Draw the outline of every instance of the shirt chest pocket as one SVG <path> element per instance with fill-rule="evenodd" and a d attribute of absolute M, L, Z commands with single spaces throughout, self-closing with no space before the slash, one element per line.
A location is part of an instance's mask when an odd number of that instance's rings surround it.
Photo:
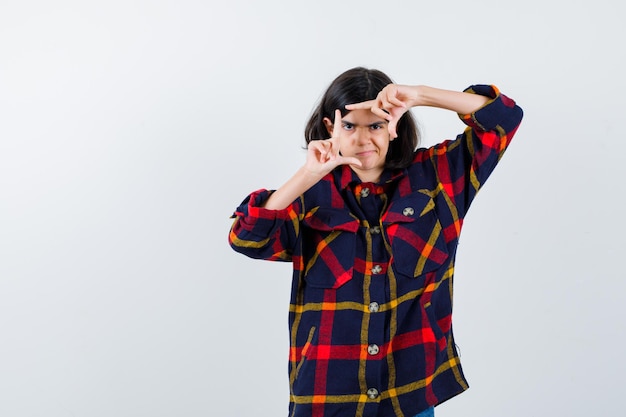
<path fill-rule="evenodd" d="M 382 219 L 392 250 L 392 267 L 396 272 L 409 277 L 417 277 L 440 268 L 445 263 L 449 256 L 443 233 L 442 226 L 434 209 L 434 202 L 430 196 L 417 192 L 407 197 L 395 201 L 389 208 Z"/>
<path fill-rule="evenodd" d="M 356 234 L 359 228 L 359 223 L 358 219 L 345 210 L 317 207 L 306 213 L 302 223 L 302 252 L 304 264 L 304 276 L 308 285 L 319 288 L 338 288 L 344 284 L 352 278 L 356 243 Z"/>

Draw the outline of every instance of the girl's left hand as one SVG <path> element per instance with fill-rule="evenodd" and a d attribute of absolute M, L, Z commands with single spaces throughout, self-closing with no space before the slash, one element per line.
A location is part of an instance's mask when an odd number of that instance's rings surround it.
<path fill-rule="evenodd" d="M 387 120 L 389 132 L 392 138 L 397 138 L 396 126 L 399 120 L 414 104 L 417 100 L 418 96 L 417 89 L 413 86 L 389 84 L 380 91 L 375 99 L 353 104 L 345 105 L 346 110 L 362 109 L 371 110 L 374 114 Z"/>

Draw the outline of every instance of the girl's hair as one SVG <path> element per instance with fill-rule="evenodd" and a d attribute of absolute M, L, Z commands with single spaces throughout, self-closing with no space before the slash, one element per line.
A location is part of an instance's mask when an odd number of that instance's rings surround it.
<path fill-rule="evenodd" d="M 328 139 L 330 136 L 324 122 L 324 118 L 328 117 L 334 124 L 334 117 L 335 109 L 340 109 L 342 117 L 348 113 L 344 105 L 375 99 L 378 93 L 387 85 L 393 83 L 387 75 L 378 70 L 361 67 L 356 67 L 346 71 L 338 76 L 330 85 L 322 97 L 318 105 L 313 112 L 305 128 L 305 138 L 307 144 L 314 140 Z M 397 126 L 397 138 L 391 141 L 386 158 L 385 168 L 394 169 L 408 167 L 413 159 L 413 154 L 419 142 L 419 131 L 411 112 L 407 111 L 399 120 Z"/>

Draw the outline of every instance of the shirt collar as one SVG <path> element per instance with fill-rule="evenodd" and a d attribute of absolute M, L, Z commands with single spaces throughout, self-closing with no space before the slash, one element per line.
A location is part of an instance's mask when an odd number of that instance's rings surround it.
<path fill-rule="evenodd" d="M 346 189 L 348 186 L 360 183 L 362 182 L 354 171 L 347 165 L 339 165 L 333 172 L 335 183 L 339 184 L 339 188 L 342 190 Z M 406 175 L 407 171 L 406 169 L 399 169 L 393 170 L 385 169 L 381 175 L 381 178 L 378 184 L 388 184 L 398 180 Z"/>

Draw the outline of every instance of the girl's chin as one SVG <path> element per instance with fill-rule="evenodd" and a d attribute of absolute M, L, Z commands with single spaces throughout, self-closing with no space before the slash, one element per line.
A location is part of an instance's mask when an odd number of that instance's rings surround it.
<path fill-rule="evenodd" d="M 382 172 L 382 167 L 378 167 L 377 164 L 371 161 L 361 160 L 361 165 L 359 168 L 362 170 L 372 170 L 381 169 Z"/>

